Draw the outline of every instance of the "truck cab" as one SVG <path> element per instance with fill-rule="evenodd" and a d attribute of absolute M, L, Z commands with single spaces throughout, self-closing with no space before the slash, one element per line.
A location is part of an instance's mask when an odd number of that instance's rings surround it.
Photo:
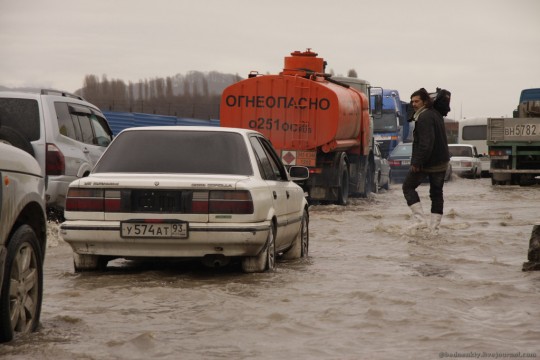
<path fill-rule="evenodd" d="M 380 145 L 382 155 L 386 158 L 395 147 L 401 142 L 410 142 L 412 139 L 412 132 L 407 121 L 408 104 L 400 99 L 399 91 L 394 89 L 373 88 L 371 91 L 371 108 L 378 108 L 377 103 L 381 104 L 382 112 L 373 114 L 374 122 L 374 138 Z"/>

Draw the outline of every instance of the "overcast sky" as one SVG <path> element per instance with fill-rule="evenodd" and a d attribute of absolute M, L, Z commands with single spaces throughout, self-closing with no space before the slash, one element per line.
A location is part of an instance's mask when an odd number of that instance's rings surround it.
<path fill-rule="evenodd" d="M 480 116 L 510 116 L 517 105 L 520 91 L 525 88 L 540 87 L 540 0 L 534 0 L 323 0 L 46 0 L 0 0 L 0 85 L 11 87 L 29 86 L 61 89 L 72 92 L 82 87 L 84 76 L 90 74 L 129 81 L 185 74 L 190 71 L 216 71 L 246 76 L 252 70 L 275 74 L 282 70 L 284 57 L 296 50 L 312 49 L 328 62 L 327 70 L 344 76 L 351 68 L 374 86 L 397 89 L 405 100 L 418 88 L 425 87 L 429 92 L 440 86 L 452 91 L 452 112 L 447 116 L 456 119 Z"/>

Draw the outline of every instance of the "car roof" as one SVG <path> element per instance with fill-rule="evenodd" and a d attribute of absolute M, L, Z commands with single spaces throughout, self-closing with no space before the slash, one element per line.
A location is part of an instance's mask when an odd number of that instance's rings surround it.
<path fill-rule="evenodd" d="M 0 97 L 13 98 L 38 99 L 40 97 L 40 93 L 37 91 L 31 90 L 27 90 L 29 91 L 0 91 Z"/>
<path fill-rule="evenodd" d="M 150 130 L 155 131 L 202 131 L 223 132 L 233 132 L 241 134 L 261 134 L 254 130 L 249 129 L 237 128 L 224 127 L 206 126 L 191 126 L 173 125 L 171 126 L 152 126 L 134 127 L 125 129 L 121 132 L 134 131 L 146 131 Z"/>
<path fill-rule="evenodd" d="M 44 96 L 51 98 L 58 99 L 69 99 L 70 102 L 76 102 L 76 103 L 92 107 L 96 110 L 101 111 L 98 107 L 89 102 L 81 96 L 60 90 L 50 89 L 18 89 L 16 90 L 0 91 L 0 97 L 10 98 L 27 99 L 33 99 L 37 100 Z"/>

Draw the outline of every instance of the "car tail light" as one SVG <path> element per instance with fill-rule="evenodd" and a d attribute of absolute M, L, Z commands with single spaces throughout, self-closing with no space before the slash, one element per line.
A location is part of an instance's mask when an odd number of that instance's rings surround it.
<path fill-rule="evenodd" d="M 462 161 L 461 164 L 462 167 L 472 167 L 472 162 L 468 161 Z"/>
<path fill-rule="evenodd" d="M 46 175 L 61 175 L 65 174 L 65 159 L 63 154 L 57 146 L 53 144 L 48 143 L 46 149 Z"/>
<path fill-rule="evenodd" d="M 103 212 L 105 204 L 104 197 L 104 191 L 101 189 L 91 189 L 73 188 L 69 188 L 66 201 L 66 211 L 90 211 Z"/>
<path fill-rule="evenodd" d="M 401 165 L 401 161 L 399 160 L 388 160 L 389 165 L 392 166 L 399 166 Z"/>
<path fill-rule="evenodd" d="M 510 149 L 492 149 L 490 150 L 489 151 L 489 155 L 492 156 L 501 156 L 510 155 L 512 154 L 512 150 Z"/>
<path fill-rule="evenodd" d="M 213 214 L 252 214 L 254 210 L 251 195 L 249 191 L 211 191 L 209 195 L 209 204 L 208 213 Z"/>
<path fill-rule="evenodd" d="M 120 212 L 121 210 L 121 192 L 118 190 L 106 190 L 104 196 L 104 211 L 107 212 Z"/>
<path fill-rule="evenodd" d="M 246 190 L 236 191 L 225 191 L 218 190 L 208 192 L 204 191 L 198 192 L 193 192 L 193 194 L 190 213 L 199 214 L 252 214 L 254 210 L 252 198 L 250 192 Z"/>
<path fill-rule="evenodd" d="M 193 195 L 191 205 L 191 213 L 202 214 L 206 214 L 208 213 L 209 201 L 208 202 L 209 197 L 208 192 L 204 191 L 205 192 L 202 191 L 198 192 L 193 192 Z"/>

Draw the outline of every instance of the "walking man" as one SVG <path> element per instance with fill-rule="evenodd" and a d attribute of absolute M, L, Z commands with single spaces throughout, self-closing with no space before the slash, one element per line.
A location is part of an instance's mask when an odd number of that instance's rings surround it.
<path fill-rule="evenodd" d="M 443 192 L 444 179 L 450 158 L 443 117 L 437 110 L 433 109 L 433 102 L 426 90 L 422 88 L 411 94 L 411 103 L 415 112 L 413 116 L 415 123 L 413 135 L 413 146 L 410 170 L 405 179 L 402 188 L 405 199 L 413 214 L 413 224 L 409 229 L 411 233 L 415 234 L 417 230 L 428 227 L 423 211 L 419 196 L 416 190 L 427 176 L 430 184 L 431 214 L 429 229 L 431 234 L 438 235 L 444 205 Z"/>

